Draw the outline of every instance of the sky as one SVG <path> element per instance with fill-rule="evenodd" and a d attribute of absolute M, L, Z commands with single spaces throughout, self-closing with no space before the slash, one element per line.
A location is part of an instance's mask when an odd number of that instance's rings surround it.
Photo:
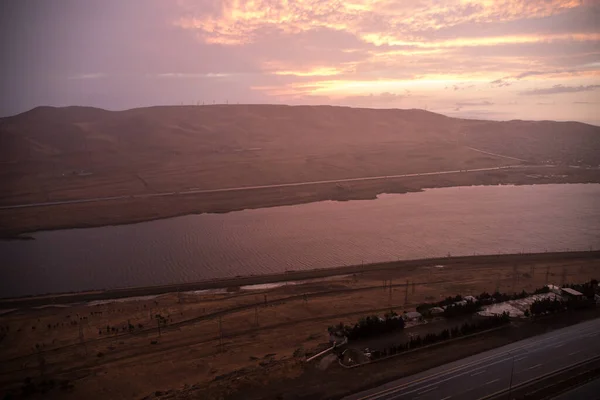
<path fill-rule="evenodd" d="M 275 0 L 0 0 L 0 116 L 13 115 L 41 105 L 61 106 L 82 105 L 115 110 L 156 105 L 246 103 L 329 105 L 381 108 L 421 108 L 455 117 L 502 120 L 574 120 L 600 125 L 600 0 Z"/>

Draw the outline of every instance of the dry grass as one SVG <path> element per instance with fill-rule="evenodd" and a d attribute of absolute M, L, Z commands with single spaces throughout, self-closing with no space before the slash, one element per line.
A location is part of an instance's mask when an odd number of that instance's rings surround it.
<path fill-rule="evenodd" d="M 513 164 L 517 161 L 469 150 L 468 146 L 538 162 L 550 160 L 558 164 L 600 165 L 600 128 L 577 123 L 530 122 L 518 121 L 504 122 L 460 120 L 420 110 L 379 110 L 338 107 L 311 107 L 221 105 L 209 106 L 156 107 L 115 112 L 83 107 L 54 108 L 42 107 L 0 121 L 0 180 L 3 184 L 0 205 L 187 190 L 193 188 L 207 189 L 475 168 Z M 72 208 L 9 210 L 0 212 L 2 231 L 11 233 L 68 226 L 84 226 L 145 220 L 190 212 L 227 211 L 242 207 L 297 203 L 326 198 L 369 197 L 386 190 L 389 183 L 378 182 L 367 191 L 359 184 L 350 186 L 354 193 L 339 193 L 340 188 L 293 188 L 266 195 L 260 191 L 225 195 L 226 205 L 218 209 L 211 202 L 221 202 L 224 196 L 196 196 L 193 210 L 176 199 L 165 206 L 163 200 L 121 202 L 108 205 L 90 204 L 75 208 L 74 217 L 66 215 Z M 454 176 L 441 179 L 423 179 L 415 188 L 456 184 Z M 486 180 L 476 177 L 468 184 L 478 184 Z M 95 209 L 107 207 L 109 212 L 98 213 Z M 26 220 L 38 220 L 36 227 Z"/>
<path fill-rule="evenodd" d="M 66 398 L 79 398 L 84 395 L 88 398 L 138 398 L 155 391 L 195 384 L 202 388 L 218 376 L 241 370 L 240 379 L 226 380 L 231 388 L 243 383 L 254 384 L 281 376 L 297 376 L 302 370 L 294 355 L 314 348 L 327 340 L 326 326 L 340 322 L 352 322 L 366 313 L 381 313 L 391 308 L 399 312 L 413 308 L 418 303 L 458 293 L 472 294 L 499 289 L 503 291 L 530 290 L 546 283 L 546 272 L 552 282 L 560 282 L 564 267 L 568 281 L 585 281 L 597 275 L 598 259 L 564 260 L 528 262 L 525 258 L 518 266 L 518 280 L 514 280 L 514 262 L 477 265 L 467 263 L 446 268 L 420 267 L 397 270 L 373 271 L 328 281 L 296 286 L 288 286 L 257 293 L 234 292 L 218 295 L 184 295 L 168 294 L 149 300 L 92 306 L 78 305 L 68 308 L 49 308 L 10 313 L 4 316 L 1 324 L 10 326 L 10 333 L 1 343 L 0 362 L 2 366 L 0 387 L 18 387 L 26 376 L 36 377 L 41 374 L 34 344 L 41 344 L 46 362 L 45 377 L 69 379 L 76 384 L 72 394 L 59 393 Z M 128 321 L 134 325 L 143 324 L 144 330 L 135 334 L 99 335 L 98 330 L 110 326 L 125 327 Z M 383 290 L 383 279 L 399 285 L 409 280 L 416 283 L 414 295 L 409 289 L 409 304 L 404 305 L 405 287 L 393 287 L 391 303 L 388 290 Z M 222 318 L 223 344 L 219 352 L 219 318 L 208 318 L 189 324 L 180 322 L 225 310 Z M 155 324 L 153 316 L 158 313 L 169 318 L 171 327 L 164 330 L 159 338 L 157 330 L 147 330 Z M 236 312 L 227 312 L 237 306 L 263 303 L 266 294 L 270 305 Z M 86 346 L 79 344 L 79 328 L 68 321 L 86 316 L 82 323 Z M 308 294 L 306 302 L 297 294 Z M 255 318 L 258 313 L 259 326 L 255 326 Z M 47 324 L 60 326 L 48 329 Z"/>

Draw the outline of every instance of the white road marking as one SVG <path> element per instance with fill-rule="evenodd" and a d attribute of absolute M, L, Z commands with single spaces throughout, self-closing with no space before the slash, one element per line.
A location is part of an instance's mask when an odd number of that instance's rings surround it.
<path fill-rule="evenodd" d="M 543 365 L 542 364 L 538 364 L 536 365 L 535 365 L 531 367 L 527 368 L 527 370 L 531 370 L 539 367 Z"/>
<path fill-rule="evenodd" d="M 496 379 L 485 383 L 484 385 L 486 385 L 494 383 L 499 381 L 501 379 Z"/>
<path fill-rule="evenodd" d="M 550 346 L 545 346 L 539 347 L 540 344 L 549 341 L 554 341 L 559 338 L 566 337 L 562 340 L 569 340 L 573 341 L 585 336 L 591 330 L 597 331 L 597 321 L 590 321 L 580 324 L 577 331 L 578 335 L 575 336 L 572 328 L 565 332 L 559 333 L 550 333 L 524 340 L 527 343 L 518 345 L 509 345 L 503 348 L 492 350 L 490 355 L 483 358 L 466 362 L 459 366 L 455 366 L 418 379 L 410 382 L 403 383 L 363 397 L 359 400 L 369 399 L 374 400 L 387 395 L 405 390 L 413 386 L 427 382 L 437 378 L 445 377 L 473 366 L 486 363 L 485 367 L 512 360 L 509 358 L 502 359 L 503 356 L 509 356 L 509 352 L 513 352 L 517 350 L 524 350 L 538 346 L 535 350 L 540 350 Z M 434 383 L 438 384 L 466 374 L 470 371 L 458 373 L 458 374 Z M 402 394 L 413 393 L 419 389 L 416 389 Z M 462 361 L 464 361 L 477 356 L 472 356 Z M 465 393 L 475 388 L 469 388 Z M 490 364 L 490 360 L 497 360 Z"/>
<path fill-rule="evenodd" d="M 582 351 L 577 351 L 573 352 L 568 354 L 570 356 L 580 353 Z"/>
<path fill-rule="evenodd" d="M 435 387 L 419 392 L 417 392 L 417 395 L 419 395 L 427 393 L 434 390 L 438 389 L 438 386 L 435 386 Z"/>
<path fill-rule="evenodd" d="M 527 358 L 527 356 L 523 356 L 525 357 L 522 357 L 515 359 L 515 362 L 523 360 Z"/>
<path fill-rule="evenodd" d="M 482 374 L 486 372 L 485 368 L 484 370 L 470 375 L 471 377 Z"/>

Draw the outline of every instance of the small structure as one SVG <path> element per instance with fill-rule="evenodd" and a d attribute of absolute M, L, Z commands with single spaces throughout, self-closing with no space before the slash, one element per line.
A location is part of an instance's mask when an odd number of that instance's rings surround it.
<path fill-rule="evenodd" d="M 465 296 L 463 299 L 468 302 L 475 302 L 478 300 L 474 297 L 469 295 L 470 296 Z"/>
<path fill-rule="evenodd" d="M 557 286 L 550 284 L 546 285 L 547 288 L 548 286 L 549 291 L 556 294 L 560 295 L 561 293 L 561 288 L 560 288 Z"/>
<path fill-rule="evenodd" d="M 596 304 L 599 305 L 600 305 L 600 295 L 596 294 L 594 296 Z"/>
<path fill-rule="evenodd" d="M 429 311 L 431 315 L 440 315 L 444 313 L 444 309 L 440 307 L 433 307 L 429 309 Z"/>
<path fill-rule="evenodd" d="M 577 299 L 579 300 L 584 299 L 585 296 L 581 293 L 580 292 L 570 288 L 561 288 L 561 294 L 565 295 L 567 298 L 572 299 Z"/>
<path fill-rule="evenodd" d="M 329 343 L 332 344 L 338 344 L 343 343 L 346 338 L 342 333 L 336 331 L 334 332 L 329 332 Z"/>
<path fill-rule="evenodd" d="M 420 312 L 413 311 L 411 312 L 405 312 L 402 317 L 405 321 L 405 322 L 414 321 L 421 321 L 423 318 L 422 314 L 418 313 Z"/>

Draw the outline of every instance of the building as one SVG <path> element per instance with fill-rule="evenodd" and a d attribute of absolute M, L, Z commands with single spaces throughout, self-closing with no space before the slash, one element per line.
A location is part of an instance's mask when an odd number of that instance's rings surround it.
<path fill-rule="evenodd" d="M 557 286 L 550 284 L 549 284 L 545 286 L 547 286 L 550 292 L 561 295 L 561 289 Z"/>
<path fill-rule="evenodd" d="M 423 316 L 419 312 L 413 311 L 411 312 L 405 312 L 402 317 L 406 322 L 413 321 L 419 321 L 423 320 Z"/>
<path fill-rule="evenodd" d="M 474 297 L 469 295 L 470 296 L 465 296 L 463 299 L 468 302 L 475 302 L 478 300 Z"/>
<path fill-rule="evenodd" d="M 444 313 L 444 309 L 440 307 L 433 307 L 429 309 L 430 314 L 433 315 L 439 315 Z"/>
<path fill-rule="evenodd" d="M 580 300 L 585 298 L 585 296 L 581 293 L 580 292 L 570 288 L 561 288 L 561 294 L 567 298 L 570 299 L 576 299 Z"/>

